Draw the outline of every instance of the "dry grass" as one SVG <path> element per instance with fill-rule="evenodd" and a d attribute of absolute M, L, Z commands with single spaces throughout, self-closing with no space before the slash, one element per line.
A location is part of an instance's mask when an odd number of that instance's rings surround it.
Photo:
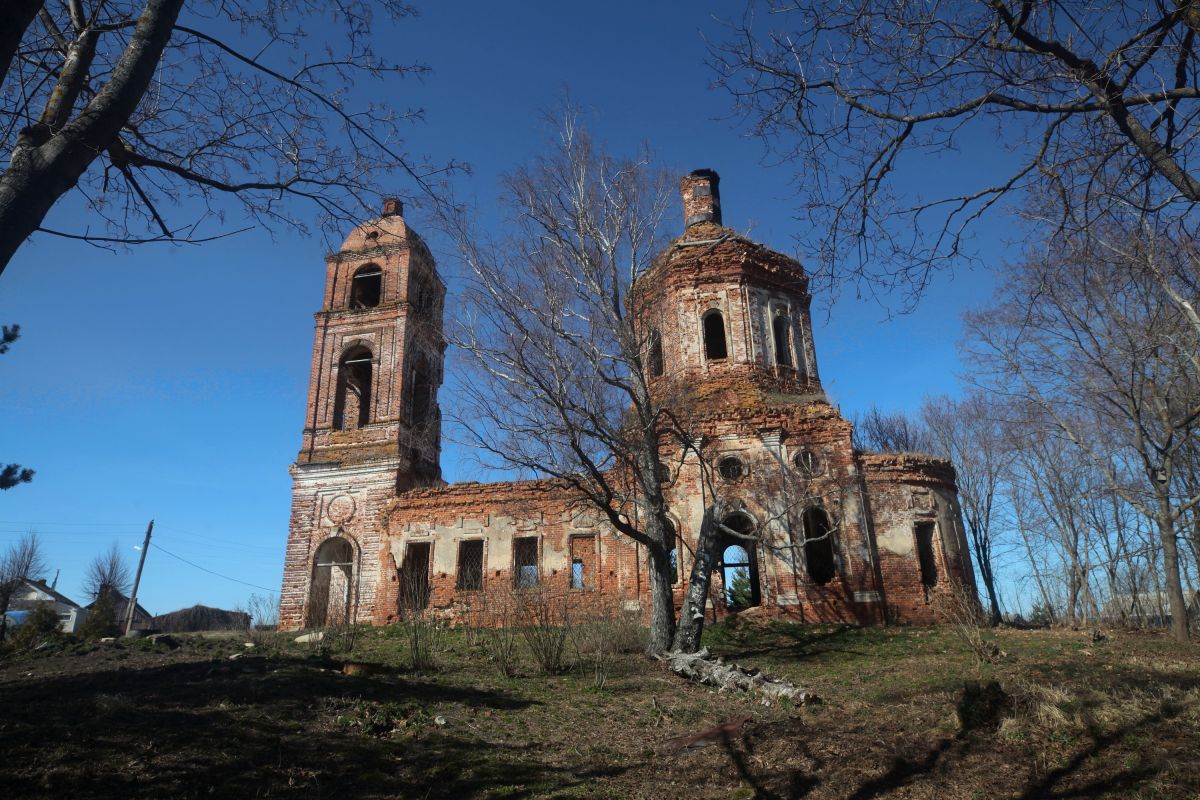
<path fill-rule="evenodd" d="M 183 647 L 172 651 L 145 641 L 85 646 L 1 663 L 0 783 L 12 797 L 471 797 L 920 798 L 1062 797 L 1193 798 L 1200 796 L 1200 662 L 1196 645 L 1180 646 L 1161 636 L 1118 633 L 1098 644 L 1083 632 L 998 630 L 991 633 L 1010 657 L 984 664 L 950 628 L 867 629 L 763 623 L 712 626 L 706 644 L 724 655 L 802 683 L 824 698 L 824 705 L 765 709 L 742 695 L 714 692 L 681 680 L 638 653 L 605 652 L 600 681 L 587 637 L 616 642 L 621 631 L 594 629 L 576 620 L 567 672 L 544 676 L 516 632 L 512 671 L 497 670 L 483 630 L 446 632 L 435 673 L 411 670 L 410 641 L 401 626 L 360 631 L 353 658 L 370 668 L 344 675 L 342 662 L 293 645 L 228 660 L 243 649 L 240 638 L 182 637 Z M 663 746 L 747 715 L 752 718 L 734 737 L 667 755 Z M 974 716 L 960 715 L 972 687 L 979 700 Z"/>

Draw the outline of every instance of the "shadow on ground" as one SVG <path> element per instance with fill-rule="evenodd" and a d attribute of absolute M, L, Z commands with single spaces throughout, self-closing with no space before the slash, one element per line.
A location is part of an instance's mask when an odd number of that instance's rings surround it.
<path fill-rule="evenodd" d="M 465 714 L 521 709 L 533 704 L 503 692 L 459 688 L 392 675 L 363 679 L 345 676 L 314 659 L 250 657 L 235 661 L 187 663 L 138 670 L 122 669 L 0 686 L 0 751 L 5 755 L 0 773 L 7 797 L 347 797 L 380 796 L 457 797 L 481 796 L 503 788 L 507 797 L 529 797 L 589 780 L 588 769 L 565 769 L 541 763 L 534 744 L 491 743 L 458 733 L 445 734 L 427 717 L 398 736 L 389 730 L 373 736 L 345 726 L 357 707 L 409 710 L 447 702 L 462 705 Z"/>
<path fill-rule="evenodd" d="M 726 758 L 756 799 L 769 800 L 799 800 L 822 788 L 823 794 L 860 800 L 898 795 L 927 797 L 954 796 L 954 775 L 979 750 L 995 749 L 994 734 L 1010 707 L 998 684 L 966 684 L 958 703 L 960 728 L 954 736 L 940 738 L 923 751 L 892 757 L 881 773 L 860 782 L 832 786 L 830 776 L 822 777 L 827 763 L 806 745 L 802 739 L 820 734 L 796 719 L 750 727 L 741 736 L 720 742 Z M 1107 757 L 1109 749 L 1133 736 L 1154 737 L 1160 726 L 1176 718 L 1182 710 L 1164 701 L 1157 710 L 1104 734 L 1094 727 L 1065 763 L 1036 775 L 1034 771 L 1016 796 L 1023 800 L 1058 798 L 1124 797 L 1143 787 L 1162 770 L 1162 763 L 1114 763 Z M 809 769 L 772 770 L 754 766 L 764 762 L 765 745 L 783 738 L 794 738 L 794 744 L 810 761 Z M 1030 764 L 1010 763 L 1010 770 L 1027 770 Z M 867 760 L 883 754 L 863 752 L 856 756 Z"/>

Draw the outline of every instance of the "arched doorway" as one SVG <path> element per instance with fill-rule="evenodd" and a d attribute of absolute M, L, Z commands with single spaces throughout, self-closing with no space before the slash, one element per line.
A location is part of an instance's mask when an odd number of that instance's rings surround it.
<path fill-rule="evenodd" d="M 719 559 L 716 570 L 722 581 L 723 598 L 727 609 L 736 610 L 761 605 L 761 594 L 755 542 L 723 531 L 718 545 Z M 745 514 L 734 514 L 722 521 L 724 526 L 742 535 L 754 535 L 755 523 Z"/>
<path fill-rule="evenodd" d="M 353 557 L 353 547 L 350 541 L 339 536 L 328 539 L 317 549 L 310 586 L 310 595 L 308 607 L 308 627 L 320 627 L 345 623 L 351 620 L 351 605 L 354 574 Z"/>

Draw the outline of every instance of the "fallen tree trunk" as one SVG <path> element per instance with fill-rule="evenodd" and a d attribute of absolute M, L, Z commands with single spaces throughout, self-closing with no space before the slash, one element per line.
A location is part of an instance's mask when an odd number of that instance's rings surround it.
<path fill-rule="evenodd" d="M 666 654 L 662 657 L 676 674 L 705 685 L 716 687 L 719 691 L 734 690 L 760 695 L 762 704 L 769 705 L 785 701 L 798 705 L 821 702 L 819 698 L 787 681 L 756 670 L 748 670 L 733 664 L 727 664 L 720 658 L 714 658 L 706 647 L 697 652 L 689 653 L 676 651 Z"/>

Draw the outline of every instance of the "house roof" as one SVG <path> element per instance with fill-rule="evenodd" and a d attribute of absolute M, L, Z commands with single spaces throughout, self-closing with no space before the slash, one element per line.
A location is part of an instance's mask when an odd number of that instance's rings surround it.
<path fill-rule="evenodd" d="M 23 584 L 40 592 L 48 596 L 56 602 L 76 608 L 82 608 L 82 606 L 51 587 L 43 580 L 36 580 L 25 578 L 22 580 Z"/>
<path fill-rule="evenodd" d="M 119 610 L 126 608 L 129 602 L 129 598 L 119 591 L 112 588 L 109 592 L 110 598 L 115 608 Z M 136 606 L 135 614 L 144 616 L 152 619 L 152 615 L 138 603 Z M 98 600 L 98 598 L 85 607 L 90 610 Z"/>

